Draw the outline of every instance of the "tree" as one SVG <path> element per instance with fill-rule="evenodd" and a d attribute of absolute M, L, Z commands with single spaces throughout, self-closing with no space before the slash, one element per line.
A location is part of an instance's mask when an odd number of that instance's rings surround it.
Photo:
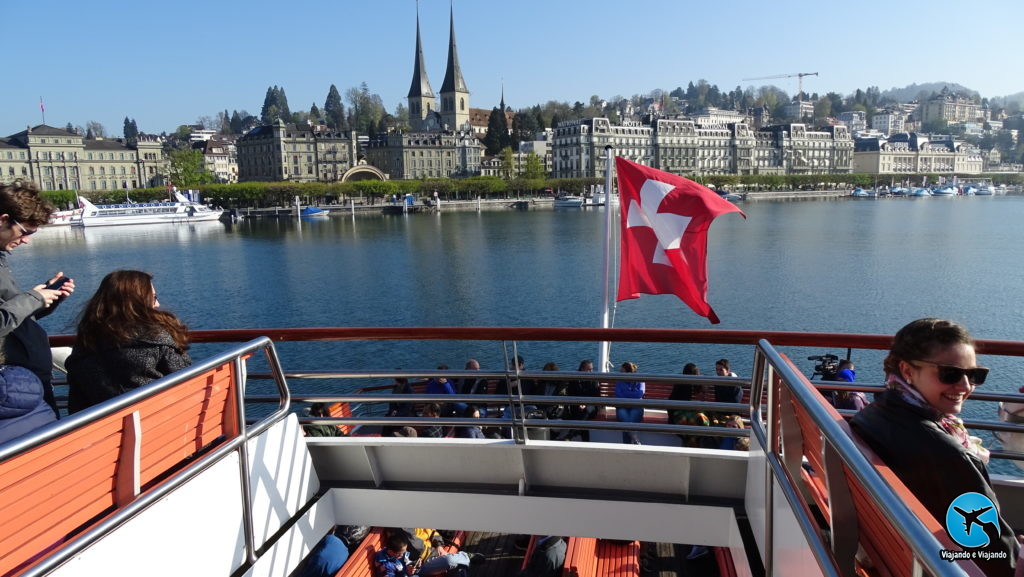
<path fill-rule="evenodd" d="M 123 136 L 126 141 L 132 140 L 136 140 L 138 137 L 138 129 L 136 124 L 134 120 L 130 119 L 126 116 L 124 120 L 123 127 Z"/>
<path fill-rule="evenodd" d="M 237 110 L 234 110 L 230 118 L 230 128 L 231 134 L 241 134 L 243 131 L 243 125 L 242 118 L 240 114 Z"/>
<path fill-rule="evenodd" d="M 331 84 L 324 106 L 324 112 L 325 122 L 329 129 L 336 132 L 346 130 L 347 126 L 344 108 L 340 94 L 334 84 Z"/>
<path fill-rule="evenodd" d="M 64 129 L 68 132 L 74 133 L 75 129 L 72 123 L 68 122 Z"/>
<path fill-rule="evenodd" d="M 507 181 L 511 180 L 515 173 L 514 154 L 510 146 L 501 150 L 502 157 L 501 169 L 502 178 Z"/>
<path fill-rule="evenodd" d="M 513 131 L 511 143 L 514 148 L 518 149 L 519 143 L 532 141 L 540 130 L 536 122 L 536 117 L 527 110 L 520 110 L 513 118 Z"/>
<path fill-rule="evenodd" d="M 179 188 L 189 188 L 204 184 L 214 183 L 214 176 L 205 170 L 203 153 L 194 149 L 180 149 L 169 152 L 170 170 L 171 183 Z"/>
<path fill-rule="evenodd" d="M 105 138 L 106 134 L 104 126 L 101 123 L 94 121 L 89 120 L 86 125 L 88 134 L 87 138 L 91 139 L 98 138 Z"/>
<path fill-rule="evenodd" d="M 400 102 L 396 105 L 394 115 L 395 125 L 399 130 L 406 131 L 410 129 L 409 118 L 409 114 L 408 110 L 403 103 Z"/>
<path fill-rule="evenodd" d="M 358 88 L 351 88 L 346 91 L 346 96 L 350 109 L 350 129 L 373 136 L 376 134 L 376 130 L 380 120 L 384 113 L 384 106 L 380 96 L 369 91 L 367 83 L 363 82 Z"/>
<path fill-rule="evenodd" d="M 231 127 L 231 116 L 226 108 L 221 114 L 220 112 L 218 120 L 220 129 L 219 130 L 220 134 L 227 135 L 232 134 Z"/>
<path fill-rule="evenodd" d="M 527 155 L 523 174 L 523 178 L 528 179 L 537 179 L 544 178 L 546 175 L 543 164 L 539 156 L 533 153 Z"/>
<path fill-rule="evenodd" d="M 291 113 L 289 109 L 284 89 L 275 85 L 267 89 L 263 106 L 261 109 L 260 119 L 263 124 L 270 124 L 279 119 L 286 121 L 291 121 Z"/>
<path fill-rule="evenodd" d="M 511 140 L 508 133 L 507 121 L 504 112 L 496 107 L 491 110 L 488 122 L 488 128 L 483 140 L 486 155 L 496 155 L 504 148 L 511 145 Z"/>

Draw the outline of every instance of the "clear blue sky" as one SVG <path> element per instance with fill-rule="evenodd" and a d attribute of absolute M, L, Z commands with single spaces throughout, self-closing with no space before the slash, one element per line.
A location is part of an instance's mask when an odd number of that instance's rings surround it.
<path fill-rule="evenodd" d="M 599 0 L 455 0 L 455 21 L 460 60 L 473 107 L 490 108 L 498 104 L 503 79 L 506 103 L 515 109 L 552 100 L 588 102 L 591 94 L 607 98 L 671 89 L 702 78 L 724 89 L 772 83 L 791 94 L 797 91 L 796 79 L 746 82 L 741 79 L 799 72 L 819 72 L 805 81 L 806 92 L 849 92 L 872 85 L 884 89 L 931 81 L 958 82 L 990 98 L 1024 91 L 1021 39 L 1024 5 L 1020 0 L 980 0 L 972 3 L 866 0 L 856 3 L 795 0 L 790 2 L 650 0 L 635 2 Z M 258 114 L 268 85 L 284 86 L 292 110 L 321 106 L 332 82 L 343 92 L 365 81 L 391 111 L 407 95 L 414 60 L 415 0 L 301 0 L 289 2 L 254 0 L 49 0 L 0 0 L 0 21 L 4 22 L 4 85 L 0 91 L 0 135 L 8 135 L 40 123 L 39 98 L 44 97 L 47 125 L 99 121 L 111 135 L 120 136 L 124 116 L 133 117 L 143 132 L 160 133 L 228 108 Z M 420 0 L 420 13 L 427 72 L 436 92 L 444 77 L 448 32 L 449 0 Z"/>

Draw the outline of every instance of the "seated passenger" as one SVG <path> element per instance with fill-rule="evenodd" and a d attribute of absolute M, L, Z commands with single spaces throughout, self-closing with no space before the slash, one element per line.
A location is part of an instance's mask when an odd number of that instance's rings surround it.
<path fill-rule="evenodd" d="M 539 393 L 545 396 L 567 396 L 569 388 L 568 382 L 560 380 L 545 380 L 537 387 L 542 389 Z M 546 405 L 543 407 L 547 419 L 562 419 L 566 411 L 564 405 Z M 546 363 L 542 370 L 550 372 L 556 372 L 560 370 L 557 364 L 553 362 Z"/>
<path fill-rule="evenodd" d="M 989 455 L 980 438 L 971 436 L 959 416 L 964 402 L 977 386 L 984 384 L 989 369 L 977 366 L 974 341 L 965 328 L 949 320 L 927 318 L 910 322 L 896 334 L 884 363 L 887 389 L 877 394 L 876 400 L 853 416 L 851 427 L 892 470 L 938 522 L 945 524 L 947 512 L 958 498 L 968 493 L 979 494 L 973 505 L 989 502 L 996 512 L 978 524 L 988 543 L 979 543 L 986 555 L 973 558 L 986 575 L 1011 577 L 1018 562 L 1019 545 L 1013 531 L 999 512 L 999 503 L 990 483 L 987 465 Z M 947 530 L 959 526 L 947 523 Z"/>
<path fill-rule="evenodd" d="M 346 526 L 337 526 L 332 532 L 327 534 L 314 548 L 307 557 L 300 572 L 298 577 L 333 577 L 341 568 L 349 557 L 349 547 L 338 534 L 345 530 Z"/>
<path fill-rule="evenodd" d="M 592 380 L 584 381 L 574 381 L 569 382 L 568 395 L 576 397 L 600 397 L 600 389 L 598 383 Z M 598 405 L 574 405 L 568 407 L 568 418 L 572 420 L 593 420 L 599 411 Z M 577 436 L 584 442 L 589 442 L 590 431 L 586 429 L 568 431 L 565 435 L 565 439 L 571 439 Z M 582 360 L 576 372 L 594 372 L 593 363 L 589 360 Z"/>
<path fill-rule="evenodd" d="M 429 379 L 426 384 L 425 391 L 426 394 L 446 394 L 455 395 L 456 393 L 454 386 L 446 377 L 440 376 Z M 465 410 L 466 404 L 459 402 L 454 403 L 445 403 L 441 406 L 440 415 L 448 417 L 458 414 L 462 414 Z M 438 370 L 448 370 L 449 366 L 442 364 L 437 367 Z"/>
<path fill-rule="evenodd" d="M 97 291 L 85 307 L 78 325 L 75 346 L 66 361 L 69 387 L 69 411 L 73 413 L 107 400 L 191 365 L 191 359 L 186 351 L 189 347 L 187 327 L 171 313 L 159 310 L 160 304 L 149 273 L 132 270 L 119 270 L 106 275 Z"/>
<path fill-rule="evenodd" d="M 56 416 L 51 406 L 46 402 L 44 385 L 35 373 L 24 367 L 12 365 L 0 365 L 0 444 L 10 440 L 57 420 Z"/>
<path fill-rule="evenodd" d="M 445 437 L 445 430 L 441 425 L 428 425 L 418 428 L 418 437 L 439 438 Z M 424 406 L 422 417 L 431 418 L 440 418 L 440 406 L 436 403 L 429 403 Z"/>
<path fill-rule="evenodd" d="M 615 394 L 616 398 L 639 399 L 644 397 L 646 384 L 642 381 L 615 381 Z M 638 423 L 643 421 L 644 411 L 643 407 L 616 407 L 616 420 L 620 422 Z M 623 443 L 640 444 L 639 435 L 634 431 L 622 431 Z M 636 364 L 631 362 L 624 362 L 621 366 L 621 373 L 636 373 L 638 368 Z"/>
<path fill-rule="evenodd" d="M 314 437 L 328 437 L 347 436 L 338 426 L 330 424 L 319 424 L 321 425 L 305 424 L 303 428 L 304 435 Z M 309 408 L 309 415 L 312 417 L 331 417 L 328 406 L 324 403 L 313 403 Z"/>
<path fill-rule="evenodd" d="M 668 419 L 671 424 L 691 426 L 710 426 L 710 420 L 705 412 L 692 409 L 670 409 L 668 413 Z M 682 446 L 690 447 L 716 448 L 712 443 L 714 438 L 704 436 L 680 435 Z M 676 384 L 670 395 L 670 400 L 683 401 L 692 401 L 696 385 L 682 384 Z M 684 367 L 682 373 L 686 375 L 701 375 L 700 371 L 695 363 L 687 363 Z"/>
<path fill-rule="evenodd" d="M 479 554 L 470 555 L 465 552 L 441 555 L 417 563 L 409 557 L 407 536 L 400 533 L 394 533 L 387 539 L 386 544 L 373 558 L 375 577 L 411 577 L 418 575 L 429 577 L 446 573 L 458 568 L 467 569 L 471 564 L 476 565 L 484 561 L 484 556 Z"/>
<path fill-rule="evenodd" d="M 837 409 L 841 409 L 858 411 L 865 407 L 868 403 L 866 396 L 863 392 L 849 391 L 836 391 L 834 395 L 834 404 Z M 855 379 L 855 368 L 851 361 L 845 359 L 839 362 L 836 378 L 837 381 L 848 382 L 852 383 Z"/>
<path fill-rule="evenodd" d="M 537 540 L 534 550 L 525 568 L 518 573 L 518 577 L 558 577 L 564 565 L 567 547 L 565 540 L 558 536 L 546 536 Z"/>
<path fill-rule="evenodd" d="M 456 428 L 455 436 L 461 438 L 486 438 L 480 426 L 476 425 L 472 425 L 468 426 L 462 426 Z M 480 419 L 480 410 L 474 405 L 468 405 L 463 415 L 463 417 L 471 419 Z"/>

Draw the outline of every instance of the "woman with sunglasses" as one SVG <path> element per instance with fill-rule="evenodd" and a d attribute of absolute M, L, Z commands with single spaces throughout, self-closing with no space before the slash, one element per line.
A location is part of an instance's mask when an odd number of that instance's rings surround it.
<path fill-rule="evenodd" d="M 187 328 L 175 315 L 161 309 L 150 273 L 133 270 L 119 270 L 107 274 L 83 311 L 78 325 L 75 345 L 65 364 L 68 370 L 69 396 L 69 412 L 80 411 L 191 365 Z"/>
<path fill-rule="evenodd" d="M 965 493 L 978 493 L 988 498 L 998 510 L 998 501 L 989 481 L 987 466 L 989 451 L 983 447 L 980 439 L 970 435 L 959 417 L 964 402 L 977 387 L 985 382 L 989 369 L 977 366 L 974 341 L 965 328 L 951 321 L 927 318 L 914 321 L 902 328 L 895 336 L 889 353 L 884 362 L 886 389 L 878 394 L 875 401 L 856 414 L 851 423 L 853 429 L 893 471 L 940 523 L 945 524 L 951 503 Z M 1000 558 L 974 559 L 987 575 L 1013 575 L 1019 547 L 1012 530 L 1000 516 L 997 523 L 987 522 L 981 528 L 990 538 L 984 549 Z"/>

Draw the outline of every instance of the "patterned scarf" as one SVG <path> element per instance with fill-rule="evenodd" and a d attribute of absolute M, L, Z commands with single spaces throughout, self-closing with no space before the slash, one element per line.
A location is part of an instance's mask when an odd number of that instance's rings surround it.
<path fill-rule="evenodd" d="M 901 398 L 910 404 L 931 413 L 931 417 L 945 432 L 949 434 L 961 444 L 967 452 L 975 456 L 984 463 L 988 463 L 990 456 L 989 450 L 984 447 L 980 438 L 969 434 L 961 419 L 955 414 L 942 413 L 936 409 L 912 386 L 896 375 L 890 374 L 887 378 L 886 384 L 888 388 L 897 392 Z"/>

